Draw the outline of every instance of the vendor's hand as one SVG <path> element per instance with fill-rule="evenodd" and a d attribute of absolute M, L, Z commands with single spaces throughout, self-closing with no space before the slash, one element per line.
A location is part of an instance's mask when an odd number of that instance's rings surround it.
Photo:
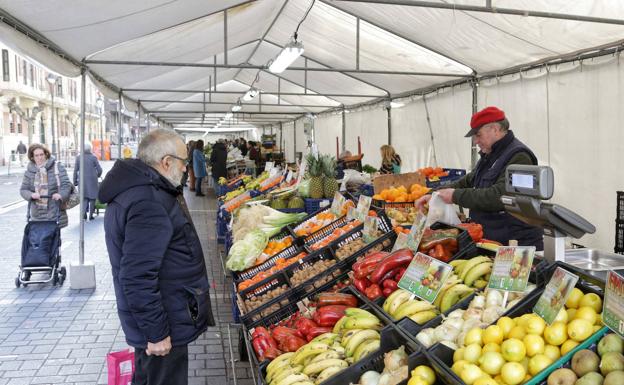
<path fill-rule="evenodd" d="M 36 200 L 40 199 L 40 194 L 38 193 L 32 193 L 31 198 L 32 200 Z"/>
<path fill-rule="evenodd" d="M 448 188 L 445 189 L 437 190 L 437 192 L 439 196 L 445 203 L 449 204 L 453 204 L 453 197 L 454 189 Z"/>
<path fill-rule="evenodd" d="M 159 342 L 155 343 L 148 342 L 146 351 L 145 351 L 148 356 L 152 355 L 159 356 L 164 356 L 168 354 L 172 348 L 171 344 L 171 340 L 169 336 L 163 340 Z"/>
<path fill-rule="evenodd" d="M 52 199 L 56 201 L 61 200 L 62 198 L 62 197 L 59 193 L 55 193 L 52 195 Z"/>
<path fill-rule="evenodd" d="M 415 203 L 417 208 L 422 211 L 424 212 L 425 210 L 425 206 L 429 201 L 431 198 L 431 194 L 427 194 L 416 200 L 416 202 Z"/>

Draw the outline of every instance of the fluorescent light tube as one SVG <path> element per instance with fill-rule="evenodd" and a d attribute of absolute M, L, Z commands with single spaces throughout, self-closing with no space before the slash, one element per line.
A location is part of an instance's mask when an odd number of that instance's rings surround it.
<path fill-rule="evenodd" d="M 390 104 L 390 107 L 393 108 L 400 108 L 404 106 L 405 105 L 404 103 L 392 101 Z"/>
<path fill-rule="evenodd" d="M 274 61 L 270 65 L 268 70 L 272 73 L 281 73 L 288 67 L 298 58 L 303 54 L 304 50 L 302 42 L 292 41 L 287 44 Z"/>

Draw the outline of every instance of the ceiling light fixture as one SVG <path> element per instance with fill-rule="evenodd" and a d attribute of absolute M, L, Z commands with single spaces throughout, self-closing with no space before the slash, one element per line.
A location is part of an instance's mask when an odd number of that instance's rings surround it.
<path fill-rule="evenodd" d="M 238 112 L 238 111 L 242 110 L 242 105 L 239 99 L 236 104 L 231 107 L 231 111 L 234 112 Z"/>
<path fill-rule="evenodd" d="M 233 116 L 234 115 L 230 112 L 229 112 L 225 114 L 224 119 L 224 120 L 228 120 L 232 118 Z"/>
<path fill-rule="evenodd" d="M 258 90 L 256 88 L 252 87 L 244 94 L 243 99 L 245 101 L 250 101 L 258 94 Z"/>
<path fill-rule="evenodd" d="M 304 50 L 303 43 L 296 41 L 296 33 L 294 39 L 285 46 L 277 57 L 272 62 L 269 66 L 269 71 L 272 73 L 281 73 L 288 67 L 298 58 L 303 54 Z"/>
<path fill-rule="evenodd" d="M 390 107 L 394 109 L 395 108 L 400 108 L 404 106 L 406 104 L 399 102 L 391 101 L 390 106 Z"/>

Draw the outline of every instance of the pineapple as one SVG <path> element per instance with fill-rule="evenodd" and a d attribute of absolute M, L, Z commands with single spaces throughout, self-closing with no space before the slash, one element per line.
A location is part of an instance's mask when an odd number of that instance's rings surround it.
<path fill-rule="evenodd" d="M 329 199 L 333 198 L 339 187 L 337 180 L 335 179 L 336 167 L 337 166 L 335 158 L 329 155 L 326 155 L 321 158 L 321 160 L 323 167 L 323 173 L 325 177 L 323 184 L 323 190 L 325 198 Z"/>
<path fill-rule="evenodd" d="M 306 159 L 307 159 L 307 169 L 310 181 L 309 186 L 309 193 L 310 197 L 314 199 L 318 199 L 323 198 L 324 187 L 323 178 L 323 166 L 321 160 L 316 158 L 313 154 L 309 154 Z"/>

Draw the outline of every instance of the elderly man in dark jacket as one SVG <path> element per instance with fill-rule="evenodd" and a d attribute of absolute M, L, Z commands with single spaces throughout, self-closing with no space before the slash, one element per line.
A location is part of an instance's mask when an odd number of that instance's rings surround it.
<path fill-rule="evenodd" d="M 92 148 L 90 143 L 84 143 L 84 182 L 83 186 L 84 200 L 84 211 L 83 215 L 84 219 L 87 219 L 87 211 L 89 214 L 89 219 L 94 220 L 95 202 L 98 195 L 98 179 L 102 174 L 102 169 L 96 156 L 92 154 Z M 73 183 L 75 186 L 79 186 L 80 167 L 80 158 L 82 155 L 76 157 L 73 175 Z"/>
<path fill-rule="evenodd" d="M 118 312 L 128 344 L 135 347 L 135 373 L 133 381 L 134 385 L 188 384 L 188 345 L 214 323 L 209 295 L 209 285 L 202 247 L 181 192 L 180 181 L 186 165 L 187 151 L 182 139 L 173 131 L 160 129 L 150 132 L 139 145 L 138 159 L 118 160 L 101 185 L 99 193 L 99 200 L 108 204 L 105 216 L 106 242 L 112 269 Z"/>

